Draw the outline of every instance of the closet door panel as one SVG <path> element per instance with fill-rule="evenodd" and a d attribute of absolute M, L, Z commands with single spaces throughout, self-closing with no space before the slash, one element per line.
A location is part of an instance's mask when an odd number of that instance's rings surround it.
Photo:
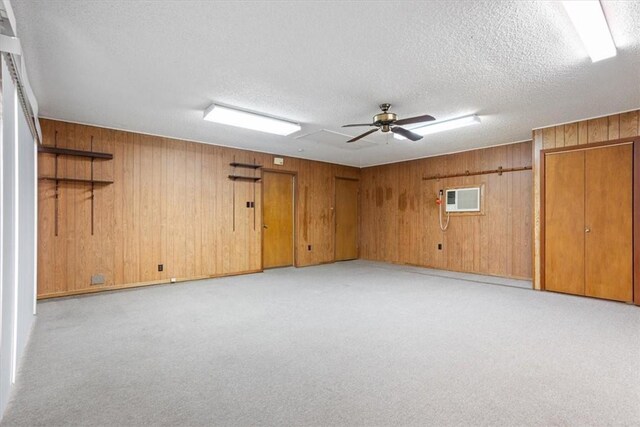
<path fill-rule="evenodd" d="M 572 152 L 547 154 L 545 158 L 545 290 L 581 295 L 585 294 L 585 260 L 584 256 L 585 246 L 584 218 L 585 196 L 585 153 L 581 151 L 570 151 Z"/>
<path fill-rule="evenodd" d="M 585 292 L 587 296 L 630 302 L 633 298 L 633 225 L 632 221 L 633 213 L 632 205 L 633 201 L 632 183 L 633 165 L 632 160 L 633 146 L 629 144 L 589 150 L 585 151 L 586 179 L 585 224 Z"/>

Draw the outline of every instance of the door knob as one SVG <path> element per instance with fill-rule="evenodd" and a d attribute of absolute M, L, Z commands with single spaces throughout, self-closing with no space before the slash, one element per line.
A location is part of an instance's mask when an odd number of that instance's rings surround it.
<path fill-rule="evenodd" d="M 590 233 L 591 232 L 590 228 L 586 227 L 588 228 L 585 228 L 585 233 Z"/>
<path fill-rule="evenodd" d="M 264 225 L 263 226 L 264 229 L 268 229 L 268 227 L 266 224 Z"/>

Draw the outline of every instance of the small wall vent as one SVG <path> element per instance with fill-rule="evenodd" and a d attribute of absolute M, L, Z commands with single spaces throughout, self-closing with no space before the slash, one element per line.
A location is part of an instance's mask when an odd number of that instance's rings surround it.
<path fill-rule="evenodd" d="M 105 283 L 105 279 L 104 275 L 100 274 L 96 274 L 91 277 L 91 285 L 100 285 Z"/>

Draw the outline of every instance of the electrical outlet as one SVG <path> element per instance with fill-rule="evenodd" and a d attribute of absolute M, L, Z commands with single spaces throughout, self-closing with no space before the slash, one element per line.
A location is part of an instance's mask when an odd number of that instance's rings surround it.
<path fill-rule="evenodd" d="M 158 272 L 162 272 L 163 270 L 163 264 L 158 264 Z"/>
<path fill-rule="evenodd" d="M 439 243 L 438 246 L 438 250 L 442 250 L 442 243 Z"/>
<path fill-rule="evenodd" d="M 172 283 L 176 283 L 176 278 L 174 277 L 175 278 L 171 278 L 170 281 Z"/>

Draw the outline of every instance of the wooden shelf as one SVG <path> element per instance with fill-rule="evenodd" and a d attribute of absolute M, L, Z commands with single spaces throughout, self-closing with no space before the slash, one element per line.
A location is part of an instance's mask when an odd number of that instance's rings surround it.
<path fill-rule="evenodd" d="M 240 176 L 236 175 L 228 175 L 229 179 L 234 180 L 240 180 L 257 182 L 258 181 L 262 178 L 258 177 Z"/>
<path fill-rule="evenodd" d="M 115 181 L 106 180 L 88 179 L 75 178 L 51 177 L 46 176 L 44 177 L 39 177 L 40 180 L 48 180 L 62 182 L 88 183 L 97 184 L 111 184 Z"/>
<path fill-rule="evenodd" d="M 53 147 L 47 146 L 38 146 L 38 152 L 42 153 L 46 153 L 60 155 L 64 155 L 80 157 L 84 157 L 98 159 L 107 159 L 105 160 L 113 159 L 113 154 L 109 153 L 98 152 L 78 150 L 72 149 Z"/>
<path fill-rule="evenodd" d="M 58 147 L 57 142 L 58 131 L 56 129 L 54 139 L 55 142 L 53 146 L 38 146 L 38 153 L 55 154 L 55 171 L 54 176 L 39 176 L 38 180 L 47 180 L 55 182 L 55 236 L 58 237 L 59 198 L 60 192 L 59 188 L 61 183 L 65 182 L 86 184 L 90 184 L 91 198 L 91 235 L 94 236 L 94 189 L 96 185 L 106 185 L 111 184 L 115 181 L 109 180 L 94 179 L 94 160 L 113 160 L 113 154 L 109 153 L 93 151 L 94 144 L 94 138 L 92 134 L 90 141 L 90 151 Z M 58 174 L 58 164 L 60 156 L 84 157 L 90 159 L 91 173 L 89 179 L 81 178 L 60 177 Z"/>
<path fill-rule="evenodd" d="M 234 167 L 246 168 L 257 169 L 262 168 L 262 165 L 252 164 L 242 163 L 234 162 L 229 164 Z"/>

